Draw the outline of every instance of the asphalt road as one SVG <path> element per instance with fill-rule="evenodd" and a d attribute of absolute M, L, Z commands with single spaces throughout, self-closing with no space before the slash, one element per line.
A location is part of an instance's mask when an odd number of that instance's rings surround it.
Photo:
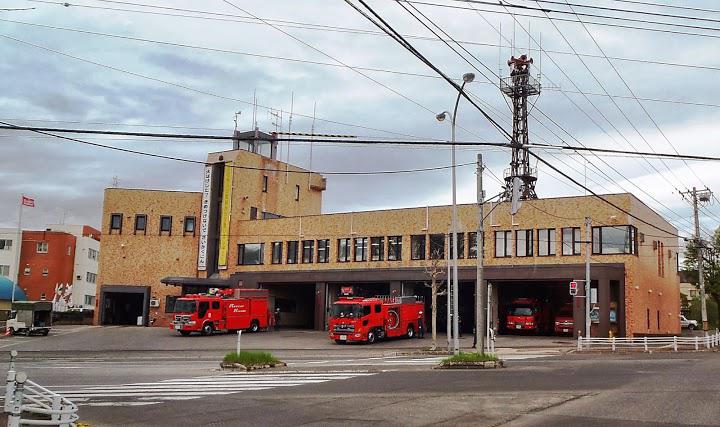
<path fill-rule="evenodd" d="M 66 327 L 54 329 L 50 337 L 7 337 L 0 340 L 0 364 L 7 360 L 7 350 L 17 349 L 20 353 L 16 369 L 27 372 L 30 379 L 63 394 L 79 404 L 81 420 L 93 425 L 158 425 L 163 426 L 206 425 L 512 425 L 720 425 L 720 353 L 665 353 L 622 355 L 575 355 L 571 341 L 551 338 L 506 337 L 497 352 L 509 362 L 506 369 L 481 371 L 441 371 L 431 369 L 440 357 L 417 352 L 430 344 L 428 340 L 395 340 L 368 346 L 339 346 L 329 342 L 322 332 L 298 331 L 243 335 L 244 348 L 269 349 L 289 365 L 286 369 L 238 374 L 218 370 L 218 360 L 234 346 L 236 337 L 227 335 L 183 338 L 161 329 L 129 328 Z"/>
<path fill-rule="evenodd" d="M 81 417 L 92 425 L 161 425 L 165 426 L 230 425 L 267 425 L 280 426 L 313 425 L 464 425 L 486 426 L 505 425 L 531 426 L 643 425 L 718 425 L 720 421 L 717 374 L 720 369 L 718 353 L 637 355 L 621 357 L 604 355 L 514 361 L 506 369 L 478 371 L 400 370 L 374 371 L 313 372 L 315 381 L 297 380 L 304 372 L 219 375 L 198 378 L 185 392 L 191 397 L 195 390 L 204 390 L 196 381 L 208 381 L 222 388 L 234 383 L 238 391 L 182 401 L 170 401 L 138 407 L 119 406 L 83 407 Z M 285 381 L 286 386 L 272 386 L 276 381 Z M 148 394 L 146 402 L 155 402 L 154 398 Z"/>

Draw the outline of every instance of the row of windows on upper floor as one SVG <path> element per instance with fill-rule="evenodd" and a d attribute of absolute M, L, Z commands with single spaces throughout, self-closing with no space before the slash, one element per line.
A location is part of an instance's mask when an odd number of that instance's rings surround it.
<path fill-rule="evenodd" d="M 89 283 L 96 283 L 97 279 L 97 273 L 86 272 L 85 281 Z M 5 277 L 9 277 L 9 270 L 10 266 L 6 265 L 0 265 L 0 276 Z M 23 271 L 23 276 L 31 276 L 31 267 L 27 264 Z M 44 278 L 49 276 L 49 267 L 44 267 L 41 271 L 41 274 Z M 81 275 L 77 275 L 75 279 L 79 281 L 83 279 Z"/>
<path fill-rule="evenodd" d="M 557 244 L 556 229 L 528 229 L 514 231 L 508 230 L 494 231 L 494 257 L 499 258 L 512 257 L 514 245 L 516 257 L 549 256 L 557 256 Z M 341 238 L 336 241 L 336 262 L 358 261 L 402 261 L 403 236 L 387 236 L 387 249 L 384 236 L 376 237 Z M 330 261 L 330 239 L 271 242 L 271 264 L 323 263 Z M 592 254 L 638 254 L 638 230 L 632 226 L 608 226 L 592 228 Z M 441 259 L 445 257 L 445 247 L 450 248 L 449 256 L 453 256 L 452 238 L 445 234 L 410 235 L 410 254 L 412 260 Z M 561 255 L 572 256 L 580 255 L 583 242 L 580 227 L 561 228 Z M 264 243 L 245 243 L 238 245 L 237 265 L 257 265 L 264 264 Z M 477 258 L 477 232 L 463 233 L 457 235 L 458 258 Z"/>
<path fill-rule="evenodd" d="M 148 215 L 144 214 L 135 214 L 133 234 L 147 234 L 148 226 Z M 114 213 L 110 215 L 110 221 L 109 228 L 110 234 L 122 234 L 123 226 L 123 214 L 119 213 Z M 173 217 L 169 215 L 161 215 L 159 221 L 159 235 L 172 235 L 173 221 Z M 182 222 L 183 235 L 195 235 L 196 225 L 196 217 L 192 216 L 186 216 Z"/>
<path fill-rule="evenodd" d="M 49 242 L 36 242 L 36 253 L 48 253 L 49 249 Z M 10 250 L 12 246 L 12 240 L 0 240 L 0 250 Z M 97 261 L 99 253 L 96 249 L 88 248 L 88 259 Z M 67 255 L 70 256 L 72 255 L 72 246 L 68 245 L 67 248 Z"/>

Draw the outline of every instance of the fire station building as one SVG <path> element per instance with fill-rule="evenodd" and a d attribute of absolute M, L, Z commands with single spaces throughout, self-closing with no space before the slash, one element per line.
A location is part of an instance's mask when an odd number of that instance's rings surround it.
<path fill-rule="evenodd" d="M 443 265 L 449 250 L 450 206 L 438 206 L 327 214 L 321 214 L 322 196 L 327 181 L 322 176 L 276 160 L 276 145 L 272 142 L 253 141 L 230 151 L 209 154 L 199 192 L 109 188 L 105 190 L 96 323 L 166 326 L 177 295 L 204 292 L 211 288 L 243 287 L 269 289 L 272 309 L 279 308 L 284 326 L 315 329 L 325 329 L 330 305 L 338 298 L 341 286 L 353 286 L 356 295 L 429 295 L 430 268 Z M 594 196 L 563 197 L 524 201 L 518 214 L 511 216 L 509 203 L 487 204 L 483 247 L 485 278 L 490 286 L 492 326 L 503 334 L 505 309 L 514 298 L 536 298 L 552 312 L 572 303 L 576 333 L 584 329 L 584 299 L 569 296 L 569 281 L 585 278 L 586 217 L 591 219 L 591 332 L 594 336 L 680 333 L 677 229 L 631 194 L 610 194 L 602 196 L 621 210 Z M 474 323 L 474 296 L 477 256 L 477 204 L 458 205 L 459 228 L 458 245 L 460 293 L 459 300 L 461 327 L 470 333 Z M 444 330 L 444 297 L 439 297 L 438 329 Z"/>

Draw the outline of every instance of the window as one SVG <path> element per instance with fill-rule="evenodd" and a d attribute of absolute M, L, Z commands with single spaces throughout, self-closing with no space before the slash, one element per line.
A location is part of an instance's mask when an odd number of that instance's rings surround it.
<path fill-rule="evenodd" d="M 281 264 L 282 262 L 282 247 L 283 243 L 281 242 L 273 242 L 272 245 L 272 264 Z"/>
<path fill-rule="evenodd" d="M 205 317 L 209 308 L 209 302 L 207 301 L 203 301 L 198 304 L 198 317 L 201 319 Z"/>
<path fill-rule="evenodd" d="M 457 233 L 458 254 L 457 255 L 458 259 L 464 259 L 465 255 L 465 233 Z M 452 238 L 452 233 L 449 234 L 450 240 L 449 238 L 450 256 L 452 260 L 454 253 L 454 248 Z"/>
<path fill-rule="evenodd" d="M 537 232 L 538 256 L 556 256 L 556 229 L 540 229 Z"/>
<path fill-rule="evenodd" d="M 351 239 L 347 238 L 338 239 L 338 262 L 347 262 L 350 260 L 351 252 Z"/>
<path fill-rule="evenodd" d="M 175 305 L 176 299 L 179 297 L 175 296 L 168 296 L 170 295 L 166 296 L 165 309 L 165 313 L 174 313 L 175 311 Z"/>
<path fill-rule="evenodd" d="M 374 307 L 374 312 L 377 313 L 381 313 L 382 311 L 382 305 L 380 304 L 376 304 Z"/>
<path fill-rule="evenodd" d="M 9 272 L 9 265 L 0 265 L 0 276 L 3 277 L 9 277 L 10 273 Z"/>
<path fill-rule="evenodd" d="M 194 235 L 195 234 L 196 222 L 196 218 L 193 216 L 186 216 L 183 223 L 184 224 L 183 231 L 186 234 L 190 234 Z"/>
<path fill-rule="evenodd" d="M 636 230 L 634 226 L 607 226 L 603 227 L 592 227 L 592 254 L 636 254 L 637 245 Z M 659 258 L 663 257 L 662 252 L 664 251 L 659 251 Z"/>
<path fill-rule="evenodd" d="M 42 272 L 42 276 L 45 277 L 47 277 L 49 275 L 49 271 L 47 267 L 44 267 Z"/>
<path fill-rule="evenodd" d="M 29 265 L 26 265 L 25 269 L 24 267 L 24 275 L 26 276 L 30 275 L 31 271 L 31 269 Z"/>
<path fill-rule="evenodd" d="M 238 265 L 259 265 L 263 264 L 263 255 L 264 243 L 250 243 L 248 244 L 238 244 Z"/>
<path fill-rule="evenodd" d="M 46 242 L 38 242 L 36 245 L 36 252 L 39 253 L 47 253 L 48 251 L 48 243 Z"/>
<path fill-rule="evenodd" d="M 382 261 L 384 258 L 384 237 L 373 237 L 370 239 L 371 253 L 371 261 Z"/>
<path fill-rule="evenodd" d="M 97 261 L 99 253 L 97 250 L 90 248 L 88 250 L 88 259 Z"/>
<path fill-rule="evenodd" d="M 289 264 L 297 264 L 298 258 L 298 241 L 288 241 L 287 244 L 287 254 L 286 263 Z"/>
<path fill-rule="evenodd" d="M 317 263 L 327 263 L 329 260 L 329 253 L 330 249 L 329 244 L 329 239 L 322 240 L 317 240 Z"/>
<path fill-rule="evenodd" d="M 160 219 L 160 233 L 166 232 L 169 234 L 171 233 L 172 225 L 172 216 L 161 216 Z"/>
<path fill-rule="evenodd" d="M 113 231 L 117 231 L 118 235 L 122 233 L 122 226 L 123 218 L 122 214 L 117 213 L 113 213 L 112 215 L 111 213 L 110 224 L 110 233 L 111 235 Z"/>
<path fill-rule="evenodd" d="M 87 272 L 86 275 L 86 281 L 90 283 L 96 283 L 97 275 L 97 274 L 91 272 Z"/>
<path fill-rule="evenodd" d="M 528 257 L 533 256 L 533 230 L 516 230 L 516 256 L 521 257 Z"/>
<path fill-rule="evenodd" d="M 582 230 L 578 227 L 571 228 L 562 228 L 562 255 L 581 255 L 581 248 L 582 240 L 580 234 Z"/>
<path fill-rule="evenodd" d="M 314 240 L 305 240 L 301 243 L 303 244 L 302 255 L 302 263 L 312 263 L 314 256 Z"/>
<path fill-rule="evenodd" d="M 212 309 L 215 310 L 220 309 L 220 302 L 218 301 L 212 301 L 211 306 Z"/>
<path fill-rule="evenodd" d="M 421 260 L 425 259 L 426 255 L 426 235 L 411 235 L 411 260 Z"/>
<path fill-rule="evenodd" d="M 268 176 L 263 176 L 262 185 L 262 192 L 267 193 L 268 189 Z"/>
<path fill-rule="evenodd" d="M 440 234 L 433 234 L 429 236 L 430 242 L 430 259 L 443 259 L 445 256 L 445 241 L 446 235 Z"/>
<path fill-rule="evenodd" d="M 71 256 L 72 254 L 72 247 L 73 246 L 69 245 L 67 247 L 67 256 Z"/>
<path fill-rule="evenodd" d="M 512 231 L 495 231 L 495 257 L 510 257 L 512 252 Z"/>
<path fill-rule="evenodd" d="M 40 298 L 41 301 L 45 301 L 46 299 L 46 295 L 45 293 L 41 293 Z"/>
<path fill-rule="evenodd" d="M 251 207 L 250 210 L 250 218 L 251 220 L 255 220 L 258 219 L 258 211 L 257 207 Z"/>
<path fill-rule="evenodd" d="M 135 223 L 134 230 L 135 234 L 138 234 L 138 232 L 142 232 L 142 234 L 146 234 L 147 222 L 147 215 L 143 214 L 139 214 L 135 216 Z"/>
<path fill-rule="evenodd" d="M 661 311 L 657 310 L 657 326 L 658 330 L 659 330 L 661 326 L 660 323 L 660 312 Z"/>
<path fill-rule="evenodd" d="M 362 237 L 360 238 L 355 238 L 355 262 L 367 261 L 368 241 L 368 237 Z"/>
<path fill-rule="evenodd" d="M 468 258 L 472 259 L 476 259 L 477 257 L 477 232 L 469 232 L 468 235 Z M 484 243 L 482 248 L 483 252 L 483 258 L 484 256 Z"/>
<path fill-rule="evenodd" d="M 12 240 L 6 239 L 0 239 L 0 250 L 8 250 L 8 251 L 12 249 Z"/>
<path fill-rule="evenodd" d="M 92 295 L 84 295 L 84 304 L 86 305 L 90 305 L 94 306 L 96 297 Z"/>
<path fill-rule="evenodd" d="M 390 261 L 398 261 L 402 260 L 402 236 L 388 236 L 388 255 L 387 259 Z"/>
<path fill-rule="evenodd" d="M 646 310 L 647 326 L 648 331 L 650 328 L 650 310 L 648 307 Z"/>
<path fill-rule="evenodd" d="M 300 200 L 300 185 L 296 185 L 295 188 L 295 200 L 298 201 Z"/>

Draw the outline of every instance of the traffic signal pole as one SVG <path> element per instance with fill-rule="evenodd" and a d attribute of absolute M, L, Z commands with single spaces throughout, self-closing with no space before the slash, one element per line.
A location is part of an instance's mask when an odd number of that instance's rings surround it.
<path fill-rule="evenodd" d="M 585 217 L 586 235 L 586 255 L 585 270 L 586 270 L 585 285 L 585 337 L 589 339 L 591 335 L 590 332 L 591 325 L 590 314 L 590 292 L 591 288 L 590 271 L 590 256 L 592 247 L 591 234 L 592 221 L 590 217 Z"/>

